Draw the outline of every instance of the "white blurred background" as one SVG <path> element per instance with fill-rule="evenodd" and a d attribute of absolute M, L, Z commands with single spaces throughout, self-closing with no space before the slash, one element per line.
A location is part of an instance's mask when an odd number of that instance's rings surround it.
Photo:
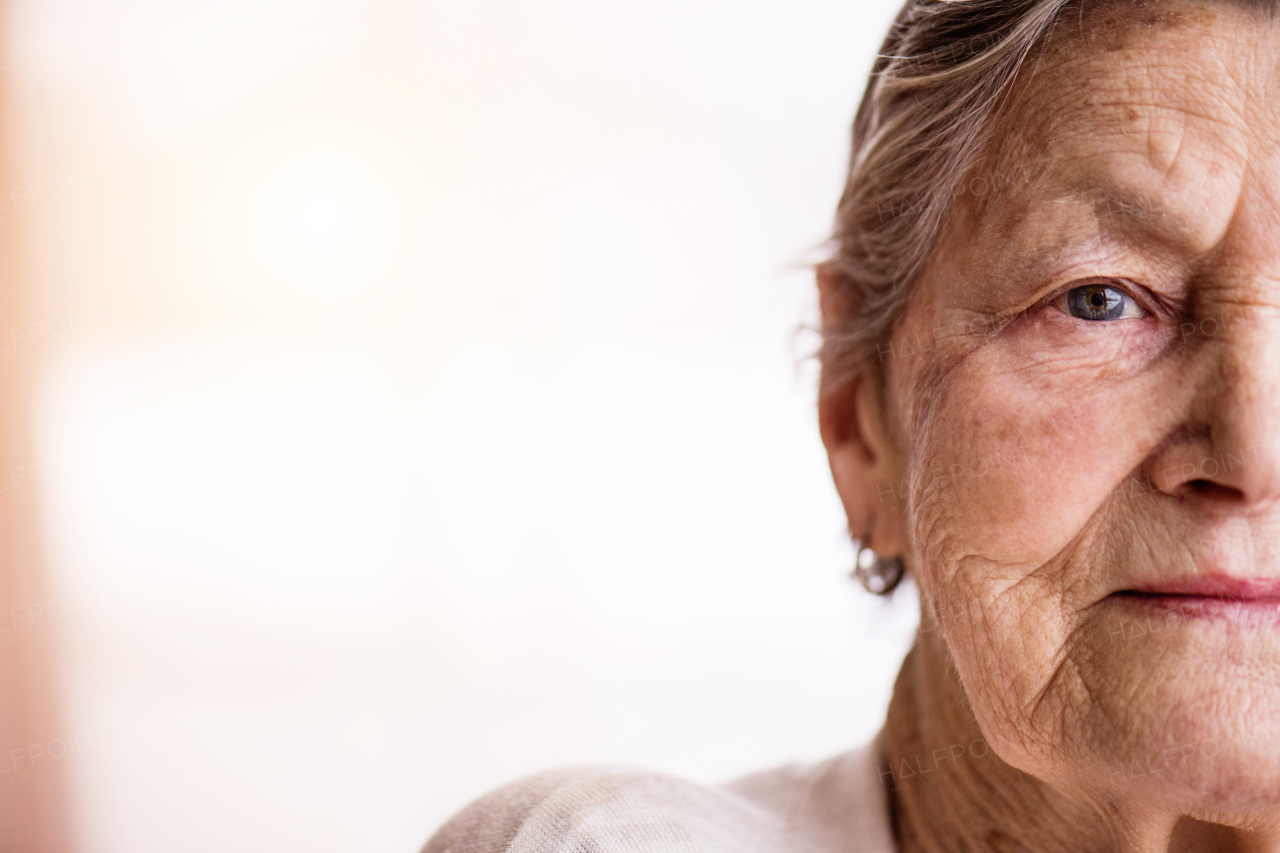
<path fill-rule="evenodd" d="M 5 55 L 15 176 L 0 217 L 22 235 L 32 307 L 0 342 L 38 366 L 34 457 L 20 485 L 39 497 L 49 594 L 23 617 L 55 626 L 61 728 L 66 775 L 75 849 L 91 853 L 415 851 L 448 815 L 490 787 L 545 766 L 602 761 L 638 764 L 712 782 L 788 760 L 819 760 L 874 734 L 914 621 L 909 595 L 886 607 L 846 579 L 852 555 L 815 426 L 811 340 L 796 329 L 815 318 L 809 273 L 841 189 L 852 113 L 896 3 L 783 0 L 451 0 L 19 0 L 9 3 Z"/>

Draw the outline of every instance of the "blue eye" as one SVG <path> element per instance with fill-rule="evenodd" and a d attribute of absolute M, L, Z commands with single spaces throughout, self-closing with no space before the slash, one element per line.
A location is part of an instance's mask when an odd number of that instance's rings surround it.
<path fill-rule="evenodd" d="M 1067 293 L 1065 298 L 1066 310 L 1071 316 L 1090 321 L 1107 321 L 1145 317 L 1145 311 L 1130 295 L 1115 287 L 1102 284 L 1092 284 L 1074 288 Z"/>

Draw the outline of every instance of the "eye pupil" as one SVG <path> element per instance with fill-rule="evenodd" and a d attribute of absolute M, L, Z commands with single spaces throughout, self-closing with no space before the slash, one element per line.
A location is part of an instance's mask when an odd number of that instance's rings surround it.
<path fill-rule="evenodd" d="M 1105 303 L 1105 298 L 1099 293 L 1094 293 L 1090 299 L 1091 303 L 1096 307 L 1102 307 Z"/>

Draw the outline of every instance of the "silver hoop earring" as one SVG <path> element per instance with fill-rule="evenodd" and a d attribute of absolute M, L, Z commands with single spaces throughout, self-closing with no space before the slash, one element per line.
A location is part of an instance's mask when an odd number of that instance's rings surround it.
<path fill-rule="evenodd" d="M 887 595 L 897 587 L 905 575 L 905 567 L 901 557 L 882 558 L 868 546 L 861 544 L 869 539 L 868 535 L 857 541 L 857 554 L 855 560 L 855 566 L 851 574 L 867 591 L 879 595 Z"/>

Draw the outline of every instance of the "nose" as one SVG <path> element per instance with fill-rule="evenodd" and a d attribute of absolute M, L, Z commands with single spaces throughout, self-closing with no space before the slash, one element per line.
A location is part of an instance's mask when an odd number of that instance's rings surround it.
<path fill-rule="evenodd" d="M 1273 504 L 1280 495 L 1280 305 L 1255 303 L 1226 308 L 1214 315 L 1212 325 L 1201 319 L 1196 328 L 1213 330 L 1212 335 L 1198 330 L 1200 340 L 1192 341 L 1188 357 L 1194 365 L 1187 378 L 1196 383 L 1190 419 L 1153 462 L 1152 480 L 1163 492 L 1231 504 L 1243 509 Z"/>

